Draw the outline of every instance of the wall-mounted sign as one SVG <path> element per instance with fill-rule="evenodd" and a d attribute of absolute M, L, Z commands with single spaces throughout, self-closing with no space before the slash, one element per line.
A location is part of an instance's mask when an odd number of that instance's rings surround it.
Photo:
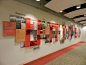
<path fill-rule="evenodd" d="M 26 30 L 16 29 L 16 42 L 21 42 L 26 41 Z"/>
<path fill-rule="evenodd" d="M 15 36 L 16 32 L 16 23 L 15 22 L 11 22 L 3 21 L 3 36 Z"/>

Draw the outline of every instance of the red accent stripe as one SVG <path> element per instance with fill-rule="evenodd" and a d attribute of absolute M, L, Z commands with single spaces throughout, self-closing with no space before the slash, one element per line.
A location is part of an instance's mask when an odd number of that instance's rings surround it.
<path fill-rule="evenodd" d="M 45 56 L 33 61 L 26 64 L 23 65 L 43 65 L 51 61 L 60 56 L 69 51 L 82 44 L 86 42 L 81 41 L 81 42 L 75 44 L 68 47 L 55 52 Z"/>
<path fill-rule="evenodd" d="M 30 23 L 31 19 L 30 18 L 26 18 L 26 47 L 29 47 L 30 45 Z"/>

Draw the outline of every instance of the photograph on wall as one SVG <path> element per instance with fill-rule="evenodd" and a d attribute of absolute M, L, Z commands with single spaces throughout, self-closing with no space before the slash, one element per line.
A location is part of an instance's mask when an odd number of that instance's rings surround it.
<path fill-rule="evenodd" d="M 33 30 L 33 35 L 37 35 L 37 30 Z"/>
<path fill-rule="evenodd" d="M 21 29 L 21 23 L 16 23 L 16 29 Z"/>
<path fill-rule="evenodd" d="M 52 31 L 52 38 L 55 38 L 55 31 Z"/>
<path fill-rule="evenodd" d="M 52 27 L 52 38 L 55 38 L 55 27 Z"/>
<path fill-rule="evenodd" d="M 10 22 L 14 22 L 21 23 L 26 23 L 26 18 L 24 17 L 14 15 L 10 15 Z"/>
<path fill-rule="evenodd" d="M 41 30 L 43 30 L 44 29 L 45 31 L 45 21 L 41 21 Z"/>
<path fill-rule="evenodd" d="M 57 39 L 59 42 L 60 36 L 60 31 L 57 31 Z"/>
<path fill-rule="evenodd" d="M 16 29 L 21 29 L 21 26 L 24 25 L 20 23 L 26 23 L 26 18 L 24 17 L 14 15 L 10 15 L 10 22 L 16 22 Z"/>
<path fill-rule="evenodd" d="M 26 28 L 26 23 L 21 23 L 21 29 L 25 30 Z"/>
<path fill-rule="evenodd" d="M 37 26 L 38 25 L 34 24 L 34 30 L 37 30 Z"/>
<path fill-rule="evenodd" d="M 43 39 L 44 35 L 43 37 L 43 34 L 40 34 L 40 39 Z"/>
<path fill-rule="evenodd" d="M 50 35 L 45 35 L 45 43 L 49 43 L 50 41 Z"/>
<path fill-rule="evenodd" d="M 33 41 L 34 39 L 34 35 L 31 35 L 30 33 L 30 41 Z"/>
<path fill-rule="evenodd" d="M 34 30 L 30 30 L 30 35 L 33 35 Z"/>
<path fill-rule="evenodd" d="M 16 34 L 16 23 L 15 22 L 11 22 L 3 21 L 3 36 L 15 36 Z"/>
<path fill-rule="evenodd" d="M 21 48 L 27 47 L 26 46 L 26 42 L 21 42 L 20 44 Z"/>
<path fill-rule="evenodd" d="M 66 31 L 66 38 L 69 39 L 69 32 L 67 28 Z"/>
<path fill-rule="evenodd" d="M 37 35 L 33 35 L 35 41 L 36 39 L 37 41 Z"/>

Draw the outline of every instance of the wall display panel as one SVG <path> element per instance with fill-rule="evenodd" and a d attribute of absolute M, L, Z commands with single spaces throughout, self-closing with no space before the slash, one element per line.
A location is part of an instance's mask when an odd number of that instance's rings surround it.
<path fill-rule="evenodd" d="M 64 43 L 63 36 L 63 30 L 62 25 L 59 25 L 60 31 L 60 40 L 59 38 L 60 43 Z"/>
<path fill-rule="evenodd" d="M 45 28 L 45 21 L 41 21 L 41 30 L 44 30 Z"/>
<path fill-rule="evenodd" d="M 23 45 L 25 42 L 26 45 L 24 46 L 28 47 L 38 45 L 40 45 L 40 39 L 45 39 L 45 43 L 53 42 L 52 41 L 52 39 L 54 43 L 55 42 L 58 40 L 59 37 L 60 43 L 65 43 L 63 42 L 67 39 L 65 38 L 70 39 L 72 39 L 72 37 L 74 34 L 79 37 L 81 36 L 79 35 L 78 36 L 78 32 L 80 34 L 79 31 L 78 31 L 77 35 L 74 30 L 77 30 L 74 28 L 73 30 L 73 26 L 69 26 L 69 29 L 67 30 L 65 25 L 61 25 L 59 26 L 59 30 L 58 32 L 58 27 L 56 23 L 53 23 L 47 22 L 47 26 L 45 26 L 45 21 L 35 20 L 30 18 L 26 18 L 18 16 L 11 15 L 10 18 L 11 23 L 14 23 L 15 21 L 16 25 L 16 42 L 22 42 Z"/>
<path fill-rule="evenodd" d="M 75 28 L 75 38 L 77 38 L 77 28 Z"/>
<path fill-rule="evenodd" d="M 26 23 L 26 18 L 25 17 L 17 16 L 16 15 L 10 15 L 10 22 L 16 22 L 16 29 L 25 29 L 25 27 L 24 28 L 25 24 L 23 24 L 23 23 Z M 22 23 L 22 24 L 21 24 Z"/>
<path fill-rule="evenodd" d="M 66 29 L 66 25 L 59 25 L 60 29 L 60 43 L 64 43 L 64 42 L 66 39 L 66 31 L 67 33 Z"/>
<path fill-rule="evenodd" d="M 3 21 L 3 36 L 15 36 L 16 34 L 16 23 L 15 22 L 11 22 Z"/>
<path fill-rule="evenodd" d="M 26 18 L 24 17 L 14 15 L 10 15 L 10 22 L 22 23 L 26 23 Z"/>
<path fill-rule="evenodd" d="M 45 43 L 49 43 L 50 41 L 50 35 L 45 35 Z"/>
<path fill-rule="evenodd" d="M 66 39 L 69 39 L 69 33 L 68 26 L 66 26 Z"/>
<path fill-rule="evenodd" d="M 43 30 L 41 30 L 40 33 L 40 39 L 43 39 L 44 35 L 43 37 Z"/>
<path fill-rule="evenodd" d="M 52 27 L 55 27 L 55 43 L 57 40 L 57 30 L 58 32 L 57 24 L 55 23 L 50 23 L 50 42 L 52 42 L 52 32 L 53 34 L 52 30 L 53 32 Z"/>
<path fill-rule="evenodd" d="M 35 46 L 36 45 L 40 45 L 40 28 L 41 30 L 40 20 L 35 20 L 28 18 L 26 18 L 26 47 Z M 36 28 L 38 29 L 33 29 L 36 27 L 33 25 L 37 25 Z"/>
<path fill-rule="evenodd" d="M 21 42 L 26 41 L 26 30 L 16 29 L 16 42 Z"/>
<path fill-rule="evenodd" d="M 69 38 L 71 41 L 73 34 L 74 36 L 73 30 L 73 26 L 69 26 Z"/>
<path fill-rule="evenodd" d="M 41 37 L 39 38 L 44 39 L 45 39 L 45 21 L 41 21 Z"/>
<path fill-rule="evenodd" d="M 64 25 L 62 25 L 63 31 L 63 40 L 66 40 L 66 26 Z"/>

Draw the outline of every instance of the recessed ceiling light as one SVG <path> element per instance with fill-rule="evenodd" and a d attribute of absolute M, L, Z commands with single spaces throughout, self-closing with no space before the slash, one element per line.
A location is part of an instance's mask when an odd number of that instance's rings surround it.
<path fill-rule="evenodd" d="M 85 14 L 84 16 L 86 16 Z"/>
<path fill-rule="evenodd" d="M 61 14 L 63 11 L 60 11 Z"/>
<path fill-rule="evenodd" d="M 82 6 L 79 5 L 75 7 L 77 8 L 78 9 Z"/>
<path fill-rule="evenodd" d="M 35 1 L 39 1 L 41 0 L 37 0 Z"/>

